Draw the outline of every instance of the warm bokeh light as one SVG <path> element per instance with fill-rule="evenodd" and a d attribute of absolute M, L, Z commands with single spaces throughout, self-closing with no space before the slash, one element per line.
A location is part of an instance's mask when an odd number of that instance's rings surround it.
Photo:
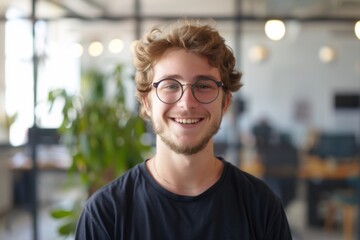
<path fill-rule="evenodd" d="M 115 39 L 111 40 L 108 46 L 108 48 L 109 52 L 114 54 L 119 53 L 123 50 L 124 46 L 124 44 L 122 40 L 120 39 Z"/>
<path fill-rule="evenodd" d="M 358 21 L 357 21 L 354 28 L 355 34 L 360 41 L 360 20 Z"/>
<path fill-rule="evenodd" d="M 249 59 L 253 62 L 260 62 L 266 60 L 268 57 L 268 52 L 267 48 L 266 48 L 262 46 L 257 45 L 250 48 L 250 49 L 248 53 Z"/>
<path fill-rule="evenodd" d="M 284 36 L 286 31 L 285 24 L 280 20 L 270 20 L 266 22 L 265 27 L 265 32 L 268 38 L 275 41 L 282 39 Z"/>
<path fill-rule="evenodd" d="M 319 57 L 321 61 L 327 63 L 331 62 L 336 58 L 336 54 L 334 49 L 333 48 L 328 46 L 323 46 L 319 51 Z"/>
<path fill-rule="evenodd" d="M 92 42 L 89 46 L 88 51 L 89 55 L 95 57 L 100 56 L 103 52 L 103 46 L 101 42 L 99 42 L 95 41 L 97 42 Z"/>

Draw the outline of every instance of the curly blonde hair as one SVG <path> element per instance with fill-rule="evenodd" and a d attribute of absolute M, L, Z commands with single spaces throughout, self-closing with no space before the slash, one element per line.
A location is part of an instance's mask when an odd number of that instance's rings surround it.
<path fill-rule="evenodd" d="M 225 44 L 225 40 L 220 36 L 219 32 L 215 29 L 210 21 L 206 24 L 201 24 L 196 20 L 183 20 L 171 25 L 167 28 L 160 29 L 159 27 L 154 27 L 144 39 L 136 41 L 134 45 L 134 63 L 136 70 L 135 80 L 136 82 L 136 95 L 141 105 L 142 103 L 141 99 L 146 97 L 151 88 L 154 74 L 153 69 L 158 59 L 168 50 L 173 48 L 184 49 L 196 54 L 207 58 L 210 65 L 219 69 L 221 79 L 227 92 L 234 92 L 240 89 L 242 85 L 240 81 L 242 74 L 235 69 L 235 58 L 230 47 Z M 140 116 L 145 119 L 148 118 L 142 106 L 140 106 Z"/>

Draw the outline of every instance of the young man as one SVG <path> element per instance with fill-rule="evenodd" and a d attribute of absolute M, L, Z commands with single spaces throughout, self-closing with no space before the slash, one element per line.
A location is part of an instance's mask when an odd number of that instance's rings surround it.
<path fill-rule="evenodd" d="M 223 159 L 215 156 L 213 138 L 220 126 L 221 120 L 230 105 L 232 93 L 240 88 L 240 73 L 235 70 L 235 60 L 233 54 L 217 31 L 210 25 L 202 25 L 192 21 L 183 21 L 164 30 L 154 28 L 145 39 L 137 42 L 135 46 L 135 57 L 137 96 L 141 104 L 140 115 L 151 121 L 156 137 L 156 151 L 154 156 L 129 171 L 111 183 L 97 191 L 87 202 L 77 226 L 76 239 L 110 239 L 125 240 L 136 239 L 140 240 L 149 239 L 159 240 L 190 239 L 220 240 L 231 239 L 291 239 L 291 234 L 283 208 L 279 200 L 263 182 L 240 170 Z"/>

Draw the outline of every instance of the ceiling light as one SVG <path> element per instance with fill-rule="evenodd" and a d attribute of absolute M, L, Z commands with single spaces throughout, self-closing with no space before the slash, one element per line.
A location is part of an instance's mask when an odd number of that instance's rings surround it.
<path fill-rule="evenodd" d="M 360 20 L 356 22 L 354 30 L 355 32 L 355 34 L 360 41 Z"/>
<path fill-rule="evenodd" d="M 90 56 L 96 57 L 101 55 L 103 51 L 103 46 L 101 42 L 95 41 L 97 42 L 93 42 L 89 45 L 88 52 Z"/>
<path fill-rule="evenodd" d="M 284 24 L 283 21 L 279 20 L 268 20 L 265 25 L 265 32 L 268 38 L 275 41 L 282 39 L 284 37 L 286 29 Z"/>
<path fill-rule="evenodd" d="M 109 53 L 110 52 L 114 54 L 119 53 L 123 50 L 124 46 L 124 44 L 122 40 L 120 39 L 115 39 L 111 40 L 108 46 Z"/>

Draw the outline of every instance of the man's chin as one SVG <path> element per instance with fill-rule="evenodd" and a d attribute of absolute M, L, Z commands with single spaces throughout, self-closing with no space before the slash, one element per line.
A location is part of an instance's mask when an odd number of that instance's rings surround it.
<path fill-rule="evenodd" d="M 181 140 L 176 141 L 172 141 L 161 136 L 160 136 L 163 142 L 173 151 L 179 154 L 187 155 L 192 155 L 197 153 L 204 149 L 208 143 L 211 138 L 208 138 L 199 143 L 195 144 L 182 144 L 187 142 L 189 141 L 179 141 Z"/>
<path fill-rule="evenodd" d="M 213 126 L 211 129 L 210 128 L 206 135 L 202 136 L 201 140 L 197 142 L 193 142 L 195 141 L 195 137 L 190 139 L 188 138 L 177 138 L 176 139 L 174 135 L 166 135 L 164 129 L 160 128 L 155 128 L 153 123 L 153 129 L 156 135 L 158 135 L 162 141 L 163 142 L 173 151 L 176 153 L 184 155 L 192 155 L 197 153 L 203 150 L 207 145 L 214 135 L 218 132 L 220 125 L 221 124 Z"/>

